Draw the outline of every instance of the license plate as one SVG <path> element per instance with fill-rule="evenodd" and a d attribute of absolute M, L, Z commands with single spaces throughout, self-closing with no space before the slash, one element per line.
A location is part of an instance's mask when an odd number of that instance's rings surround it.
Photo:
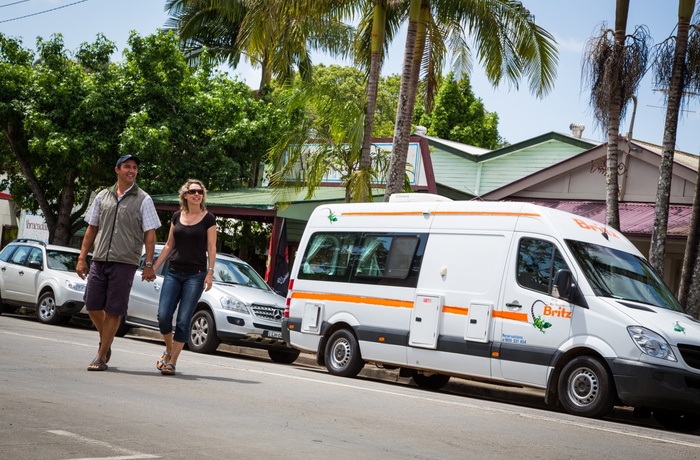
<path fill-rule="evenodd" d="M 278 331 L 264 331 L 264 336 L 272 338 L 275 338 L 282 339 L 282 333 Z"/>

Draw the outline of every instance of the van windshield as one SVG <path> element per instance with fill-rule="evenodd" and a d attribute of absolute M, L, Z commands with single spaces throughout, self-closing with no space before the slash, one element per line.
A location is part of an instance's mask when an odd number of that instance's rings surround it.
<path fill-rule="evenodd" d="M 611 297 L 616 299 L 633 301 L 682 312 L 683 308 L 666 285 L 653 269 L 644 259 L 622 251 L 586 242 L 567 240 L 567 243 L 594 292 L 598 296 Z"/>

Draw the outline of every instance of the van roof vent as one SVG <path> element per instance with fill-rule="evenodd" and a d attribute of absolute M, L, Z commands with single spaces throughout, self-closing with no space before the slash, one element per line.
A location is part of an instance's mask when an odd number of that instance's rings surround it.
<path fill-rule="evenodd" d="M 389 201 L 392 202 L 433 202 L 452 201 L 451 199 L 440 195 L 435 194 L 423 193 L 396 193 L 391 195 Z"/>

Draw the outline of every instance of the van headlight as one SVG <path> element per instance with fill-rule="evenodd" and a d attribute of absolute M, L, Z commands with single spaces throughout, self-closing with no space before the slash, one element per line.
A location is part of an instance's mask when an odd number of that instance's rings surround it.
<path fill-rule="evenodd" d="M 65 284 L 68 289 L 80 292 L 85 292 L 86 288 L 86 283 L 82 282 L 78 282 L 70 280 L 65 280 Z"/>
<path fill-rule="evenodd" d="M 627 329 L 632 339 L 639 349 L 644 353 L 655 358 L 676 362 L 677 360 L 668 342 L 662 337 L 656 333 L 646 328 L 639 326 L 628 326 Z"/>
<path fill-rule="evenodd" d="M 227 310 L 240 312 L 242 313 L 249 314 L 249 311 L 247 305 L 236 298 L 225 296 L 220 299 L 221 304 L 223 309 Z"/>

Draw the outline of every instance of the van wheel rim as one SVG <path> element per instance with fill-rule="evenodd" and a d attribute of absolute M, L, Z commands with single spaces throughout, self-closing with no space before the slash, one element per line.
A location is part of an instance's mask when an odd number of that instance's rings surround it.
<path fill-rule="evenodd" d="M 193 323 L 191 333 L 191 337 L 192 341 L 196 346 L 200 346 L 205 343 L 207 338 L 208 332 L 208 325 L 206 321 L 200 318 Z"/>
<path fill-rule="evenodd" d="M 351 353 L 351 348 L 350 343 L 346 340 L 339 340 L 333 345 L 332 354 L 332 365 L 336 368 L 344 368 L 348 363 L 350 359 Z"/>
<path fill-rule="evenodd" d="M 596 400 L 599 394 L 600 389 L 598 377 L 596 374 L 589 369 L 583 368 L 576 370 L 571 376 L 569 380 L 568 390 L 571 402 L 580 407 L 588 406 Z"/>

